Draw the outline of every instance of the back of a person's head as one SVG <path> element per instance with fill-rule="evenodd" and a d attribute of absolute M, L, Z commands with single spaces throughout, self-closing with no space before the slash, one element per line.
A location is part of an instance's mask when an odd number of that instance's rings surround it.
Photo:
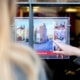
<path fill-rule="evenodd" d="M 14 65 L 20 66 L 18 67 L 22 70 L 26 77 L 26 80 L 39 80 L 39 73 L 42 66 L 42 63 L 40 59 L 34 50 L 27 46 L 25 46 L 15 43 L 11 41 L 11 26 L 12 20 L 14 16 L 16 8 L 16 4 L 15 6 L 16 0 L 0 0 L 0 11 L 1 9 L 0 14 L 0 79 L 3 80 L 16 80 L 16 77 L 14 77 L 11 66 L 11 64 L 16 64 Z"/>

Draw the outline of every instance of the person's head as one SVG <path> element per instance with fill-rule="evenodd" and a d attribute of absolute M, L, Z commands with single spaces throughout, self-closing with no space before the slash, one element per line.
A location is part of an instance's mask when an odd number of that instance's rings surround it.
<path fill-rule="evenodd" d="M 3 47 L 7 47 L 6 46 L 7 43 L 8 44 L 9 44 L 10 40 L 11 35 L 10 37 L 11 33 L 10 35 L 11 31 L 10 33 L 11 30 L 11 26 L 14 15 L 15 17 L 16 9 L 16 3 L 15 5 L 16 1 L 17 0 L 0 0 L 0 11 L 1 9 L 0 14 L 0 39 L 1 37 L 0 42 L 0 47 L 1 45 L 2 47 L 3 43 L 5 46 Z M 6 43 L 4 44 L 4 42 Z"/>
<path fill-rule="evenodd" d="M 10 63 L 12 62 L 17 65 L 22 69 L 26 76 L 27 74 L 29 79 L 30 80 L 38 80 L 38 76 L 39 70 L 41 66 L 41 61 L 34 51 L 30 48 L 26 46 L 27 47 L 25 47 L 21 45 L 19 45 L 15 43 L 11 42 L 11 35 L 10 37 L 11 31 L 10 33 L 11 29 L 11 25 L 14 15 L 15 17 L 16 7 L 16 0 L 0 0 L 0 11 L 1 9 L 0 14 L 0 79 L 3 80 L 14 80 L 14 78 L 12 76 L 11 72 Z"/>

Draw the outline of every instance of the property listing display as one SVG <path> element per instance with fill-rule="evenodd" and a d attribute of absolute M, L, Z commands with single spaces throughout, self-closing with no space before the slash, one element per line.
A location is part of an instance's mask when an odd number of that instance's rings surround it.
<path fill-rule="evenodd" d="M 69 41 L 69 33 L 70 35 L 69 30 L 69 17 L 34 17 L 33 20 L 33 29 L 34 27 L 33 32 L 33 38 L 34 42 L 33 40 L 34 44 L 33 47 L 36 52 L 43 58 L 50 59 L 68 59 L 69 57 L 67 56 L 55 54 L 54 53 L 55 50 L 59 50 L 58 46 L 55 44 L 53 40 L 56 40 L 61 43 L 67 43 L 68 45 Z M 29 18 L 20 18 L 16 17 L 15 19 L 15 23 L 16 29 L 15 27 L 16 31 L 16 41 L 21 43 L 25 45 L 28 45 L 29 43 Z"/>

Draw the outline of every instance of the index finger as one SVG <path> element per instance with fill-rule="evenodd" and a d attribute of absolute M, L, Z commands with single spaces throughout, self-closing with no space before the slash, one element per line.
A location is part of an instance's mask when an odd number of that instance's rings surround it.
<path fill-rule="evenodd" d="M 58 41 L 54 40 L 52 41 L 59 47 L 61 47 L 61 45 Z"/>

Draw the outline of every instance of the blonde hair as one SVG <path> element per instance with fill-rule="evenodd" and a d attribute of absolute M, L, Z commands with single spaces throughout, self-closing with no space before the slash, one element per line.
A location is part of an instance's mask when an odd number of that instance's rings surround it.
<path fill-rule="evenodd" d="M 1 0 L 0 5 L 1 10 L 0 15 L 0 79 L 3 80 L 15 80 L 15 76 L 14 78 L 12 71 L 11 70 L 11 64 L 9 63 L 13 63 L 19 66 L 23 71 L 27 77 L 28 79 L 29 80 L 38 80 L 39 71 L 42 66 L 42 63 L 38 56 L 37 56 L 35 51 L 33 51 L 30 47 L 26 46 L 23 46 L 19 44 L 12 42 L 11 39 L 10 32 L 11 34 L 10 30 L 11 32 L 10 24 L 11 26 L 11 19 L 12 19 L 15 12 L 15 4 L 16 0 Z M 11 1 L 11 6 L 9 6 L 9 1 Z"/>

